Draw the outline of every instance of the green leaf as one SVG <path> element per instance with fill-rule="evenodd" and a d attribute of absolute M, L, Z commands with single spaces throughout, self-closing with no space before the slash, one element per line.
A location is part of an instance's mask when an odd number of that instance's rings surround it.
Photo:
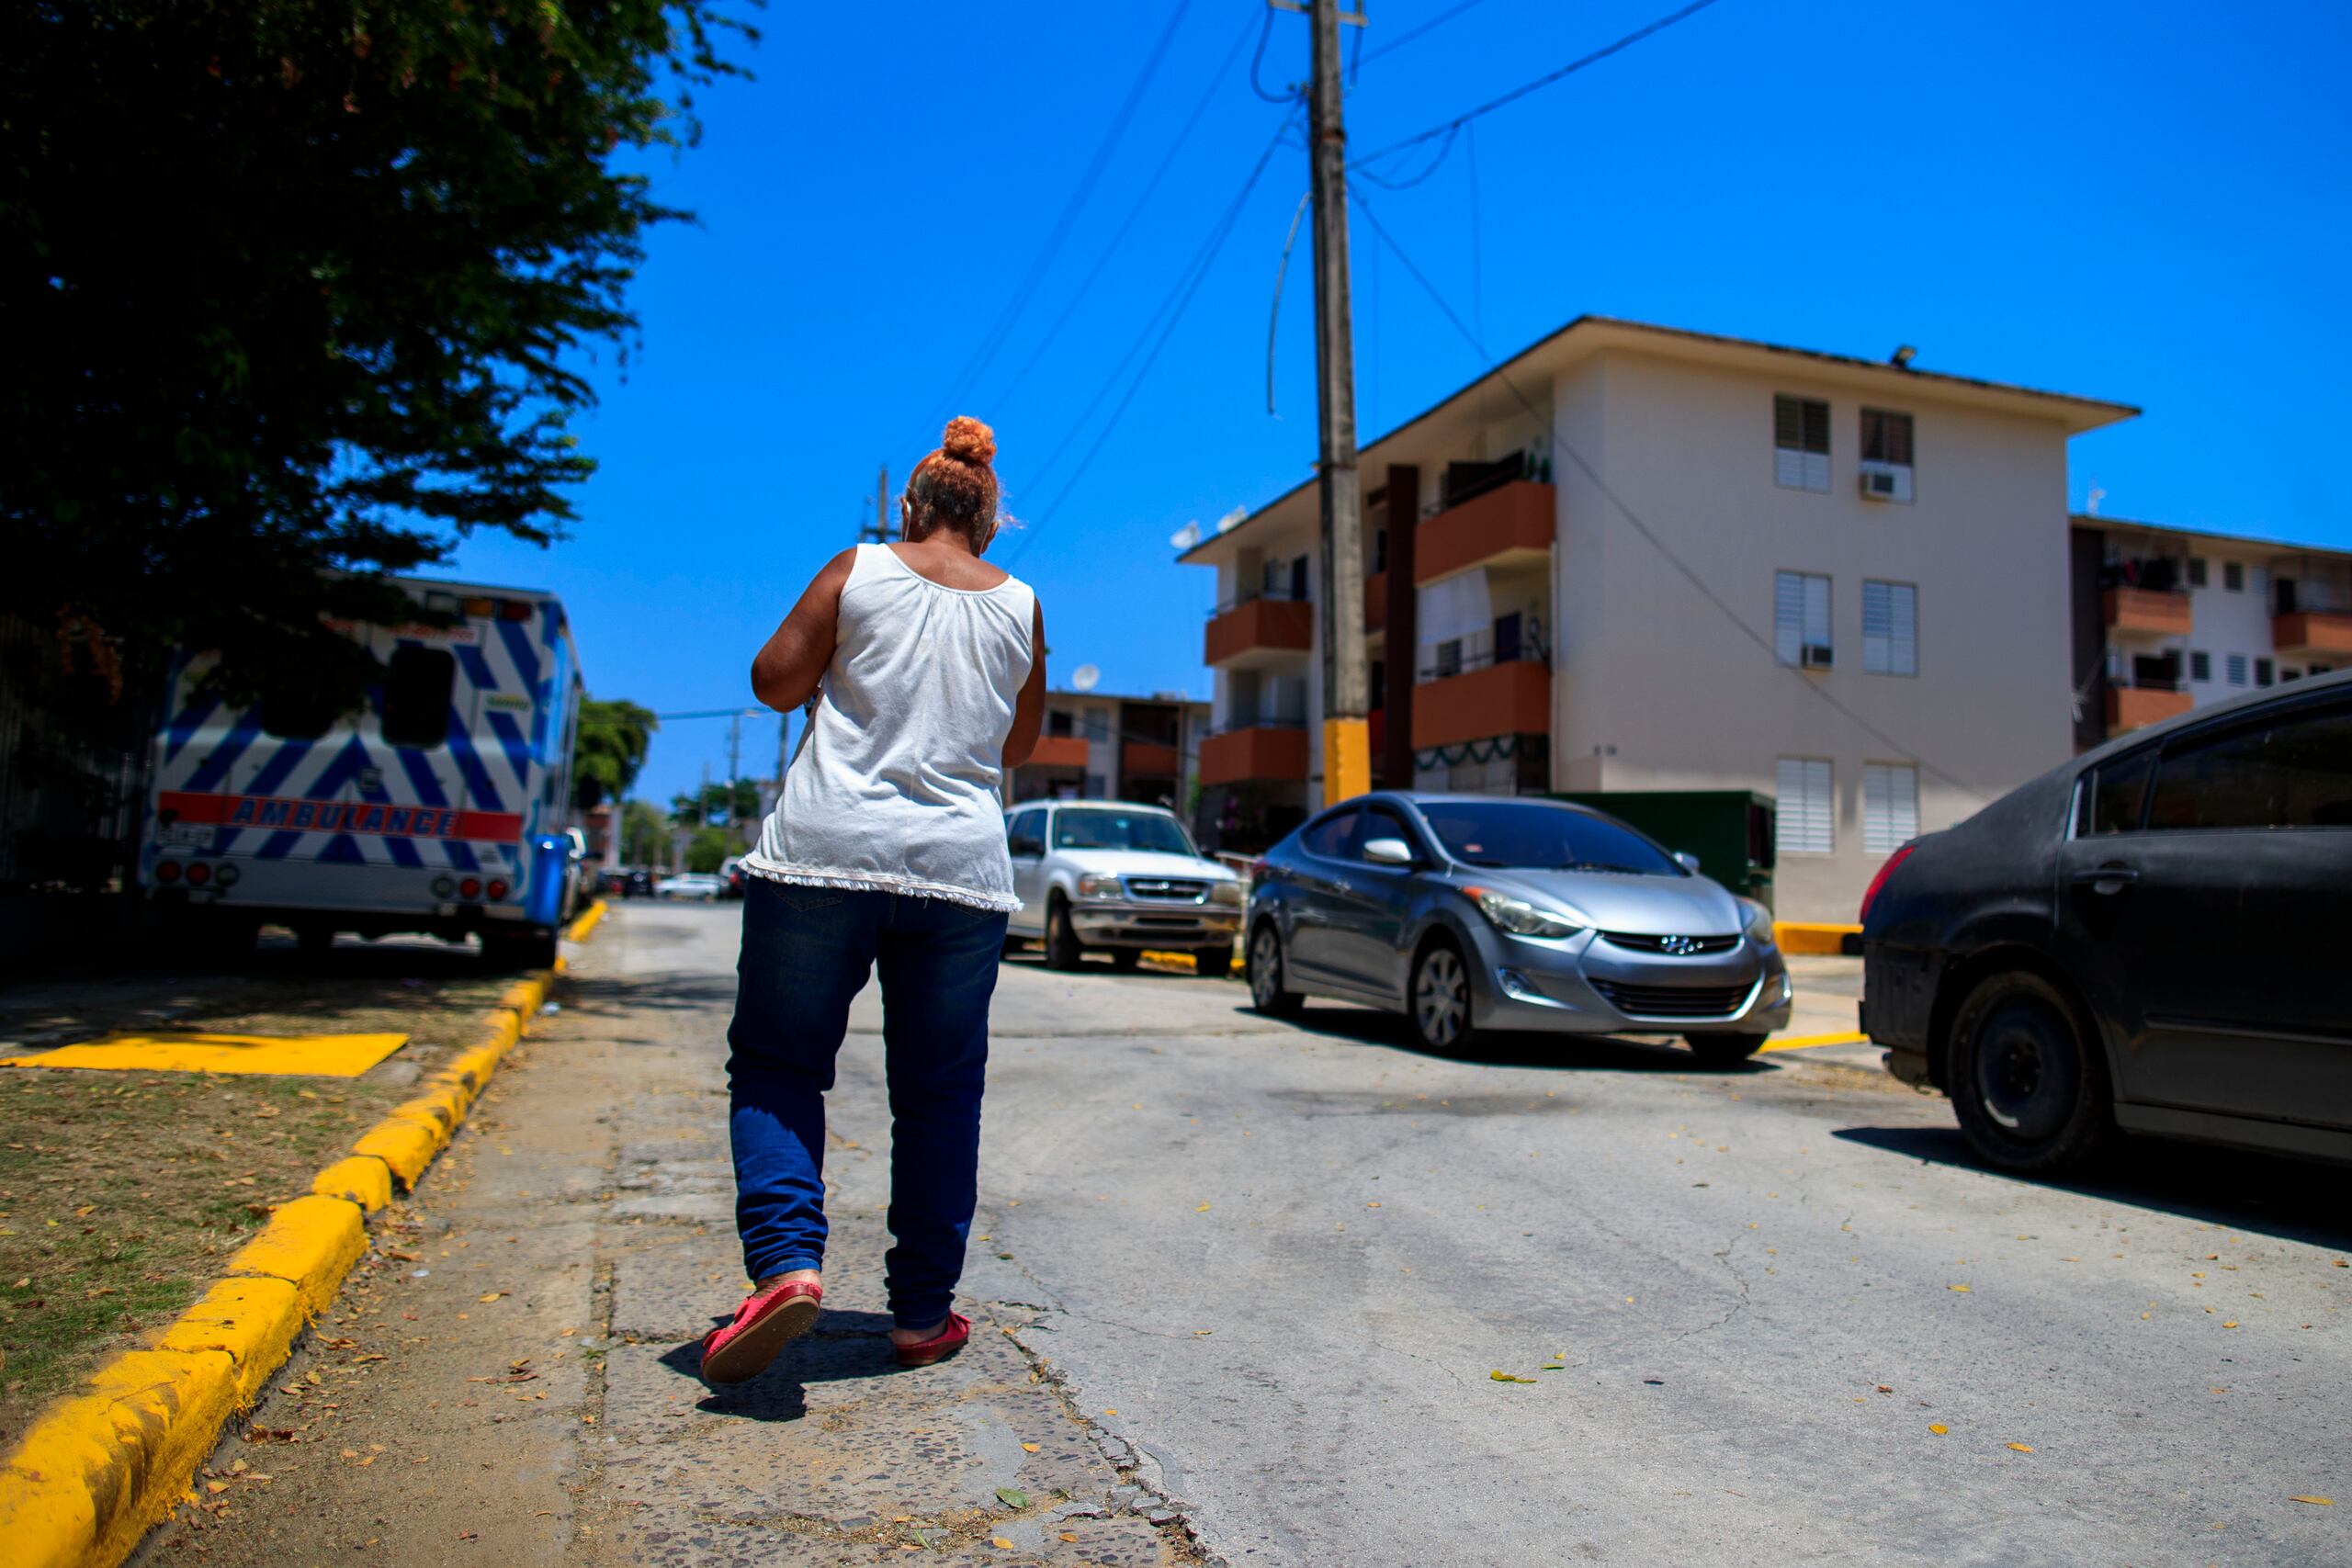
<path fill-rule="evenodd" d="M 1025 1509 L 1029 1505 L 1029 1496 L 1018 1488 L 999 1487 L 994 1494 L 1006 1506 L 1017 1511 Z"/>

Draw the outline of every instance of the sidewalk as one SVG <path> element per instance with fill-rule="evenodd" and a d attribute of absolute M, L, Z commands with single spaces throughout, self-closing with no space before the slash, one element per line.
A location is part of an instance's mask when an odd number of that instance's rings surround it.
<path fill-rule="evenodd" d="M 507 1062 L 416 1200 L 389 1214 L 388 1244 L 354 1272 L 340 1301 L 236 1435 L 220 1445 L 198 1488 L 219 1509 L 184 1508 L 133 1561 L 266 1564 L 358 1558 L 494 1563 L 874 1562 L 928 1548 L 923 1562 L 1155 1564 L 1196 1562 L 1176 1518 L 1121 1470 L 1125 1453 L 1075 1417 L 1052 1379 L 1011 1337 L 1032 1314 L 1016 1302 L 960 1303 L 978 1323 L 972 1348 L 943 1366 L 901 1372 L 888 1353 L 878 1280 L 888 1168 L 869 1149 L 888 1130 L 877 1092 L 848 1079 L 832 1099 L 833 1243 L 822 1325 L 760 1381 L 714 1393 L 695 1376 L 698 1339 L 741 1295 L 724 1120 L 723 1029 L 732 986 L 719 975 L 680 973 L 669 935 L 618 918 L 579 957 L 561 1000 Z M 871 1027 L 869 994 L 854 1027 Z"/>

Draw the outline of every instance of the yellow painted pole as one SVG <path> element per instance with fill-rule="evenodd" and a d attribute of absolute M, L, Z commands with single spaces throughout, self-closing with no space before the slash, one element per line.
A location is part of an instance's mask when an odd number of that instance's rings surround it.
<path fill-rule="evenodd" d="M 1323 726 L 1324 800 L 1326 807 L 1367 793 L 1371 786 L 1368 721 L 1362 717 L 1326 717 Z"/>

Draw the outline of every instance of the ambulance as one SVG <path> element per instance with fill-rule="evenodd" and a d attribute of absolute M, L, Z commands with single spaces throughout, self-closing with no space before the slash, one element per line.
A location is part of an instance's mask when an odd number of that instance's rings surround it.
<path fill-rule="evenodd" d="M 496 964 L 551 963 L 560 930 L 583 897 L 585 841 L 573 822 L 571 771 L 582 683 L 563 605 L 545 592 L 402 578 L 397 583 L 416 602 L 454 620 L 389 626 L 334 624 L 376 654 L 384 672 L 358 709 L 337 716 L 266 699 L 250 708 L 229 705 L 203 689 L 213 655 L 187 658 L 174 673 L 163 727 L 155 737 L 138 877 L 168 930 L 207 944 L 247 948 L 266 922 L 291 928 L 306 951 L 323 951 L 338 933 L 424 932 L 458 942 L 473 935 Z"/>

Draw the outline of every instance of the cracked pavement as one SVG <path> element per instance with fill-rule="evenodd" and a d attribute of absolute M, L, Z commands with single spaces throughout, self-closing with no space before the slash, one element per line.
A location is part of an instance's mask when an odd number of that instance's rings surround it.
<path fill-rule="evenodd" d="M 1777 1055 L 1725 1074 L 1655 1045 L 1513 1039 L 1476 1062 L 1424 1057 L 1375 1014 L 1312 1006 L 1298 1025 L 1255 1018 L 1238 982 L 1008 963 L 997 996 L 979 1213 L 963 1290 L 977 1335 L 957 1361 L 906 1374 L 889 1365 L 878 1291 L 888 1139 L 873 992 L 859 999 L 831 1112 L 833 1242 L 823 1324 L 756 1382 L 713 1393 L 693 1378 L 694 1342 L 740 1295 L 722 1115 L 735 909 L 623 904 L 435 1171 L 247 1425 L 213 1460 L 229 1507 L 159 1531 L 141 1558 L 255 1563 L 357 1556 L 512 1562 L 838 1563 L 900 1559 L 1070 1563 L 2324 1562 L 2352 1560 L 2352 1453 L 2341 1436 L 2352 1186 L 2342 1172 L 2187 1148 L 2143 1150 L 2098 1186 L 2053 1187 L 1993 1177 L 1967 1160 L 1947 1108 L 1834 1056 Z"/>

